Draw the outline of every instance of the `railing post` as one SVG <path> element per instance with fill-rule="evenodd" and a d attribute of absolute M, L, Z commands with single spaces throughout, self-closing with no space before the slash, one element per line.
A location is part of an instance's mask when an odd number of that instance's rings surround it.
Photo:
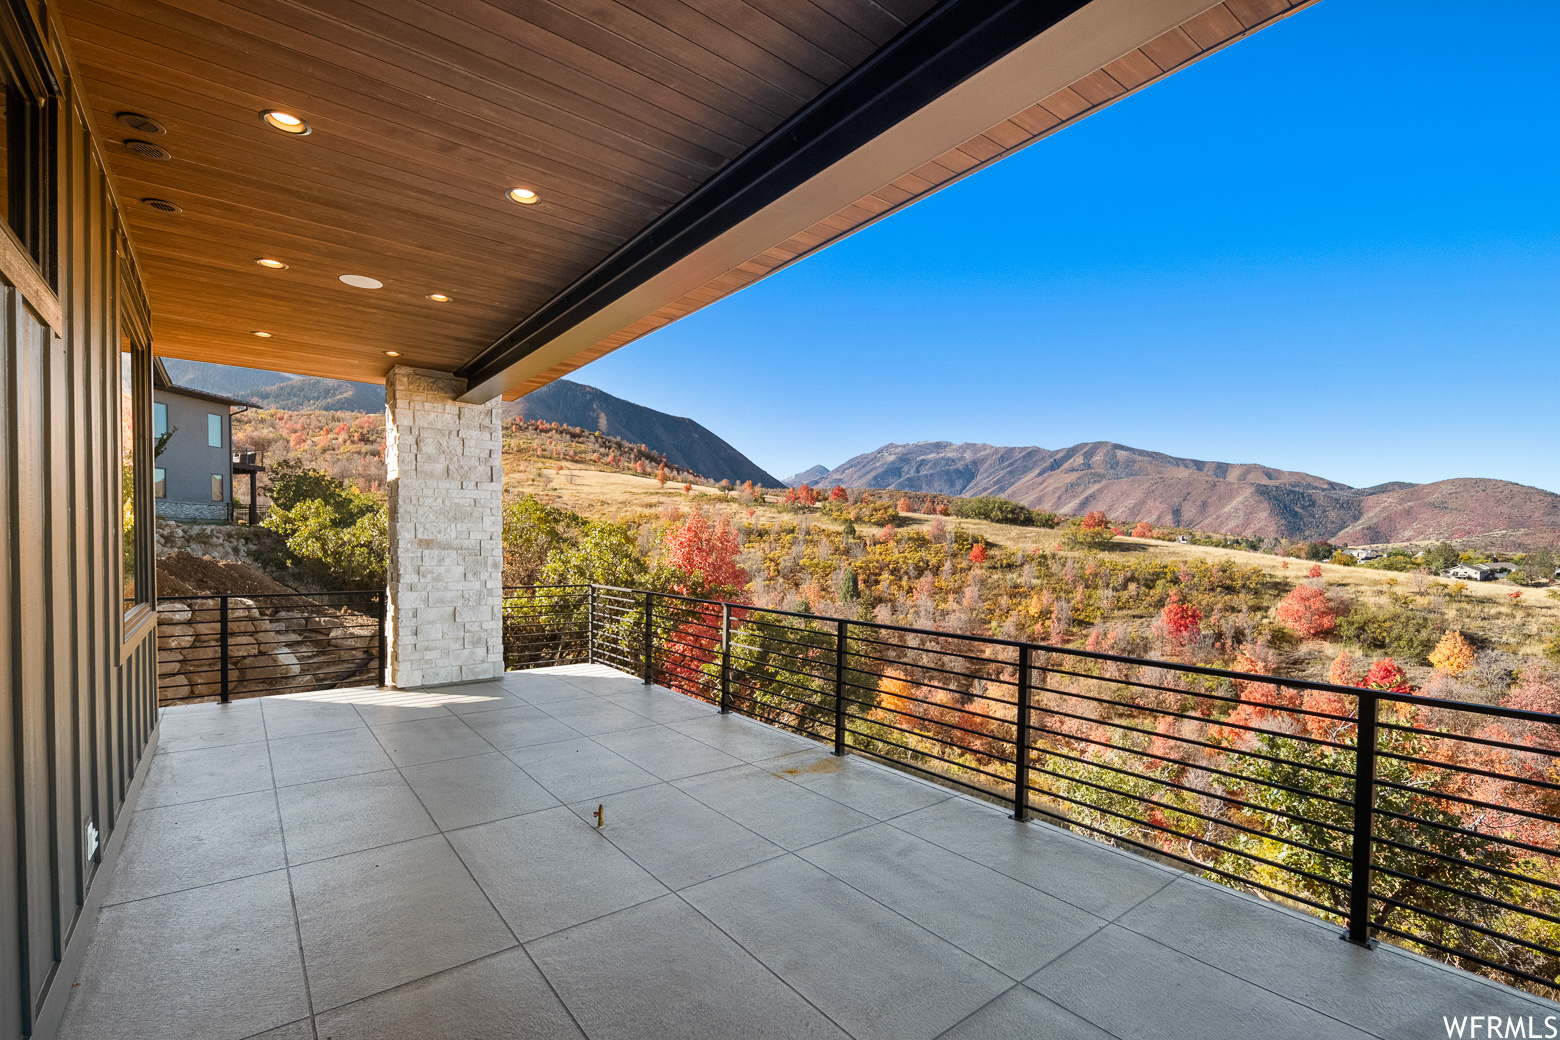
<path fill-rule="evenodd" d="M 1014 808 L 1013 819 L 1024 822 L 1028 817 L 1028 785 L 1029 777 L 1031 682 L 1031 646 L 1021 645 L 1018 654 L 1018 677 L 1015 728 L 1015 773 Z"/>
<path fill-rule="evenodd" d="M 1359 694 L 1355 763 L 1349 918 L 1349 927 L 1344 939 L 1371 949 L 1376 941 L 1370 937 L 1369 913 L 1372 884 L 1372 850 L 1377 761 L 1379 695 L 1375 690 L 1362 689 Z"/>
<path fill-rule="evenodd" d="M 647 591 L 645 595 L 645 619 L 643 639 L 643 683 L 651 686 L 653 673 L 653 644 L 652 640 L 653 626 L 653 592 Z"/>
<path fill-rule="evenodd" d="M 596 595 L 596 587 L 593 582 L 588 588 L 587 627 L 587 663 L 595 664 L 594 645 L 594 619 Z"/>
<path fill-rule="evenodd" d="M 379 669 L 379 686 L 388 686 L 387 631 L 387 592 L 382 591 L 377 594 L 377 646 Z"/>
<path fill-rule="evenodd" d="M 846 664 L 848 641 L 848 621 L 842 618 L 837 621 L 835 667 L 835 717 L 834 754 L 842 756 L 846 753 L 845 696 L 846 678 Z"/>
<path fill-rule="evenodd" d="M 219 648 L 220 694 L 222 703 L 230 703 L 229 662 L 229 597 L 224 595 L 219 598 Z"/>
<path fill-rule="evenodd" d="M 729 602 L 722 602 L 721 638 L 720 709 L 721 714 L 730 713 L 730 632 L 731 611 Z"/>

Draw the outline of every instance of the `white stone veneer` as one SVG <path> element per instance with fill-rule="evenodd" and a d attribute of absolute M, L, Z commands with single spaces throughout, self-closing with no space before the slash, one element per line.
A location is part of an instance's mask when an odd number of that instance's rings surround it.
<path fill-rule="evenodd" d="M 502 674 L 502 463 L 499 427 L 501 398 L 477 406 L 456 402 L 466 383 L 448 373 L 397 366 L 386 377 L 389 562 L 388 652 L 390 684 L 401 688 L 495 677 Z"/>

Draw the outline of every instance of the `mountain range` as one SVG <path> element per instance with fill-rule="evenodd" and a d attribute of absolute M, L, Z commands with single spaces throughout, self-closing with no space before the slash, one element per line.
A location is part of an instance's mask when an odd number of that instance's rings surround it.
<path fill-rule="evenodd" d="M 593 387 L 567 380 L 558 380 L 502 407 L 504 419 L 518 416 L 592 430 L 646 447 L 665 456 L 670 463 L 714 480 L 749 481 L 763 487 L 780 487 L 780 480 L 759 467 L 738 450 L 692 419 L 674 416 L 623 400 Z M 171 359 L 163 359 L 170 377 L 176 384 L 249 401 L 258 407 L 297 411 L 346 411 L 367 414 L 384 410 L 384 386 Z"/>
<path fill-rule="evenodd" d="M 761 487 L 778 487 L 782 482 L 753 463 L 731 445 L 692 419 L 677 417 L 623 400 L 588 385 L 560 379 L 502 407 L 505 419 L 516 416 L 594 430 L 630 443 L 641 444 L 666 456 L 668 462 L 715 480 L 750 481 Z"/>
<path fill-rule="evenodd" d="M 1520 542 L 1551 540 L 1560 529 L 1560 495 L 1511 482 L 1477 478 L 1459 478 L 1419 485 L 1399 481 L 1361 489 L 1306 473 L 1261 466 L 1186 459 L 1109 442 L 1089 442 L 1058 450 L 937 441 L 886 445 L 830 469 L 818 466 L 792 477 L 785 483 L 907 490 L 961 496 L 994 495 L 1053 512 L 1076 515 L 1099 509 L 1116 519 L 1224 533 L 1361 545 L 1413 541 L 1448 540 L 1500 533 Z"/>

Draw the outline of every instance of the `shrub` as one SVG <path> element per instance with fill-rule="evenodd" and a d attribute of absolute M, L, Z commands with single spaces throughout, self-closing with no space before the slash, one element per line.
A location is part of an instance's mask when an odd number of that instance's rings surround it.
<path fill-rule="evenodd" d="M 951 506 L 952 515 L 962 518 L 975 519 L 1015 526 L 1035 526 L 1035 513 L 1021 504 L 995 496 L 978 496 L 978 497 L 955 499 Z"/>
<path fill-rule="evenodd" d="M 262 525 L 282 536 L 292 562 L 319 569 L 345 588 L 383 588 L 386 582 L 388 551 L 387 509 L 379 499 L 317 470 L 307 469 L 292 460 L 283 460 L 276 468 L 267 490 L 274 504 Z"/>
<path fill-rule="evenodd" d="M 1071 547 L 1093 550 L 1101 548 L 1112 540 L 1114 535 L 1107 519 L 1102 511 L 1092 511 L 1081 520 L 1070 525 L 1064 536 L 1064 541 Z"/>
<path fill-rule="evenodd" d="M 1435 648 L 1428 656 L 1428 660 L 1437 670 L 1453 676 L 1461 675 L 1474 664 L 1476 652 L 1459 630 L 1446 632 Z"/>
<path fill-rule="evenodd" d="M 1443 628 L 1438 619 L 1424 612 L 1396 603 L 1385 607 L 1357 606 L 1337 623 L 1337 631 L 1343 639 L 1366 649 L 1380 651 L 1412 660 L 1424 661 L 1442 637 Z"/>
<path fill-rule="evenodd" d="M 1277 619 L 1303 637 L 1310 638 L 1321 635 L 1334 629 L 1339 611 L 1336 605 L 1328 600 L 1324 590 L 1310 586 L 1299 586 L 1289 593 L 1276 610 Z"/>
<path fill-rule="evenodd" d="M 1359 561 L 1353 556 L 1341 551 L 1334 553 L 1328 562 L 1335 565 L 1346 566 L 1355 566 Z"/>
<path fill-rule="evenodd" d="M 1145 539 L 1150 538 L 1153 533 L 1153 528 L 1147 521 L 1139 521 L 1132 530 L 1132 537 L 1136 538 Z"/>
<path fill-rule="evenodd" d="M 1402 668 L 1396 664 L 1390 656 L 1374 663 L 1366 675 L 1362 684 L 1366 688 L 1399 693 L 1410 693 L 1412 689 Z"/>

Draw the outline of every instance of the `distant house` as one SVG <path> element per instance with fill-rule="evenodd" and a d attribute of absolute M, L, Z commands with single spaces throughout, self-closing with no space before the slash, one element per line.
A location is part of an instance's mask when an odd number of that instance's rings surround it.
<path fill-rule="evenodd" d="M 1346 555 L 1350 555 L 1360 562 L 1364 562 L 1382 557 L 1384 554 L 1368 548 L 1352 548 L 1342 550 Z"/>
<path fill-rule="evenodd" d="M 1486 565 L 1491 572 L 1494 578 L 1506 578 L 1517 569 L 1515 564 L 1508 562 L 1497 562 Z"/>
<path fill-rule="evenodd" d="M 153 480 L 156 515 L 167 519 L 227 522 L 232 518 L 234 459 L 231 434 L 231 415 L 251 407 L 250 403 L 221 395 L 174 385 L 160 359 L 153 359 L 153 435 L 162 448 L 154 461 Z"/>
<path fill-rule="evenodd" d="M 1178 544 L 1189 544 L 1190 540 L 1187 535 L 1178 535 L 1174 541 Z"/>
<path fill-rule="evenodd" d="M 1443 576 L 1460 580 L 1485 581 L 1493 580 L 1495 575 L 1491 568 L 1481 564 L 1458 564 L 1444 571 Z"/>

